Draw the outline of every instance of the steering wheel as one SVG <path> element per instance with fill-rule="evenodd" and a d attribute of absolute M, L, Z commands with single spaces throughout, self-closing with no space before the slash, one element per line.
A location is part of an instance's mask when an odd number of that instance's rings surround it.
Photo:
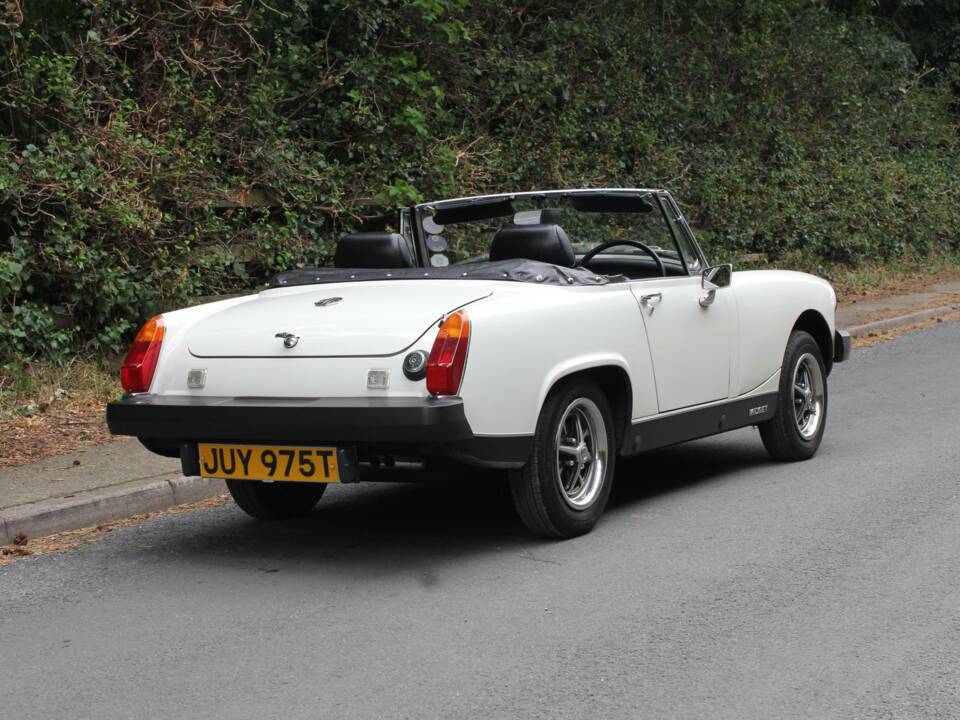
<path fill-rule="evenodd" d="M 660 274 L 663 278 L 667 276 L 666 270 L 661 258 L 648 246 L 638 241 L 628 240 L 614 240 L 599 244 L 587 252 L 576 264 L 577 267 L 583 267 L 598 254 L 612 247 L 619 246 L 631 246 L 640 249 L 652 257 L 656 263 Z"/>

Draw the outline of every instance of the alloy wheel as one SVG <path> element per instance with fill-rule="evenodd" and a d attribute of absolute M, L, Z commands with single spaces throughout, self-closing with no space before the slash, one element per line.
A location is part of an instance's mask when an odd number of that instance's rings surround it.
<path fill-rule="evenodd" d="M 556 434 L 556 474 L 564 500 L 574 510 L 583 510 L 591 506 L 599 495 L 604 481 L 608 459 L 607 433 L 602 413 L 595 403 L 589 399 L 580 397 L 573 400 L 562 413 Z"/>
<path fill-rule="evenodd" d="M 795 366 L 793 376 L 793 392 L 794 414 L 796 425 L 801 437 L 807 440 L 815 436 L 819 429 L 824 413 L 825 386 L 821 369 L 815 357 L 809 353 L 804 353 L 798 360 Z"/>

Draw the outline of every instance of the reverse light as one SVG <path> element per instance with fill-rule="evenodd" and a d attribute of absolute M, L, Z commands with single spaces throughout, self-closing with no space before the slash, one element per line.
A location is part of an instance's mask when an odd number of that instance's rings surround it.
<path fill-rule="evenodd" d="M 458 310 L 445 318 L 441 325 L 427 362 L 426 378 L 427 388 L 432 395 L 456 395 L 459 391 L 464 371 L 470 336 L 470 320 L 464 310 Z"/>
<path fill-rule="evenodd" d="M 147 321 L 139 330 L 125 358 L 120 372 L 121 384 L 124 390 L 131 393 L 146 392 L 150 387 L 156 367 L 164 335 L 164 322 L 161 316 L 156 316 Z"/>

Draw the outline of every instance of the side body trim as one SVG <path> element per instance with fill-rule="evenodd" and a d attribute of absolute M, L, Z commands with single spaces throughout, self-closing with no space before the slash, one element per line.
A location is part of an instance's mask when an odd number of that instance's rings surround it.
<path fill-rule="evenodd" d="M 626 456 L 661 447 L 667 446 L 748 426 L 770 419 L 776 413 L 778 393 L 760 394 L 653 418 L 634 423 L 628 428 L 621 451 Z"/>

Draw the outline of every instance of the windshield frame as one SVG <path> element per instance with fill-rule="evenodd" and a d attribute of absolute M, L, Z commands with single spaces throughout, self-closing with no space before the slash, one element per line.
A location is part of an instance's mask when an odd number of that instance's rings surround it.
<path fill-rule="evenodd" d="M 703 268 L 708 267 L 703 253 L 678 207 L 668 191 L 654 188 L 579 188 L 575 189 L 541 190 L 501 193 L 453 198 L 420 203 L 411 207 L 413 217 L 412 228 L 415 238 L 416 251 L 423 266 L 431 267 L 430 261 L 431 253 L 426 244 L 427 233 L 423 226 L 424 218 L 441 209 L 445 209 L 526 199 L 570 198 L 577 195 L 608 194 L 612 196 L 641 197 L 645 195 L 653 195 L 654 210 L 660 213 L 674 244 L 674 249 L 680 256 L 682 265 L 688 276 L 692 274 L 691 269 L 684 258 L 680 243 L 668 218 L 666 206 L 676 211 L 677 221 L 701 262 Z"/>

